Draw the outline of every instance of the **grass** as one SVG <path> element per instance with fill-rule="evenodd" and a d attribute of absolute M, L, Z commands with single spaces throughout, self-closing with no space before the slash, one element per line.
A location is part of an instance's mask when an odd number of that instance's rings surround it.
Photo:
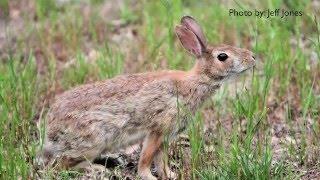
<path fill-rule="evenodd" d="M 15 3 L 16 9 L 20 12 L 18 20 L 24 22 L 24 29 L 16 29 L 14 25 L 5 26 L 5 41 L 0 40 L 0 106 L 0 179 L 26 179 L 35 177 L 34 159 L 39 143 L 39 131 L 36 124 L 45 114 L 55 95 L 76 85 L 114 77 L 118 74 L 156 70 L 165 68 L 186 70 L 192 67 L 194 60 L 180 46 L 174 34 L 174 25 L 178 24 L 181 16 L 187 14 L 194 16 L 203 27 L 209 41 L 215 45 L 224 43 L 252 49 L 258 57 L 258 64 L 254 72 L 242 77 L 236 82 L 230 82 L 215 94 L 196 115 L 187 132 L 189 136 L 189 148 L 174 146 L 179 153 L 174 159 L 180 176 L 186 179 L 299 179 L 307 176 L 312 169 L 320 170 L 319 146 L 320 123 L 320 88 L 319 83 L 320 73 L 320 36 L 319 13 L 312 8 L 311 1 L 297 1 L 271 0 L 260 2 L 250 1 L 222 3 L 205 0 L 200 2 L 190 1 L 143 1 L 136 5 L 126 0 L 116 16 L 103 11 L 104 2 L 100 0 L 88 1 L 71 1 L 61 5 L 56 5 L 55 1 L 28 0 L 34 8 L 24 7 L 22 3 Z M 278 8 L 300 10 L 304 12 L 303 16 L 285 18 L 229 17 L 228 12 L 229 8 L 249 10 L 258 9 L 262 10 Z M 15 11 L 8 6 L 11 2 L 5 0 L 0 2 L 0 6 L 7 15 Z M 62 179 L 68 179 L 80 175 L 72 172 L 62 172 L 58 175 Z M 6 22 L 16 23 L 11 16 L 6 16 Z M 121 19 L 121 25 L 113 23 L 112 19 Z M 50 172 L 46 172 L 50 178 L 55 175 Z M 209 130 L 203 126 L 211 124 Z M 276 130 L 278 126 L 282 127 L 281 131 Z"/>

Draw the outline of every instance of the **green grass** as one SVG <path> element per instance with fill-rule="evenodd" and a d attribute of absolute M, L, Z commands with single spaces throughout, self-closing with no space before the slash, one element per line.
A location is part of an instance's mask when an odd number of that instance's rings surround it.
<path fill-rule="evenodd" d="M 1 152 L 0 159 L 0 177 L 7 179 L 7 178 L 12 179 L 17 177 L 17 175 L 24 179 L 28 177 L 32 170 L 32 159 L 35 153 L 35 142 L 32 136 L 37 133 L 34 121 L 36 103 L 37 99 L 37 79 L 34 61 L 34 56 L 27 57 L 27 63 L 21 63 L 18 61 L 14 61 L 13 57 L 8 58 L 9 62 L 1 68 L 0 98 L 1 106 L 0 108 L 1 112 L 0 120 L 1 124 L 1 131 L 0 148 Z"/>
<path fill-rule="evenodd" d="M 30 0 L 34 5 L 34 9 L 26 12 L 34 13 L 35 17 L 29 17 L 26 13 L 20 13 L 25 24 L 23 31 L 13 32 L 14 26 L 7 26 L 6 38 L 7 44 L 0 55 L 0 179 L 25 179 L 35 177 L 34 159 L 39 143 L 38 139 L 40 133 L 35 124 L 45 116 L 54 95 L 77 85 L 113 77 L 118 74 L 129 72 L 156 70 L 165 68 L 186 70 L 192 67 L 194 60 L 181 47 L 174 33 L 174 25 L 178 24 L 182 15 L 189 14 L 195 17 L 203 27 L 209 41 L 214 45 L 224 43 L 248 48 L 255 52 L 258 58 L 258 64 L 254 72 L 226 85 L 213 96 L 197 114 L 188 131 L 191 157 L 186 157 L 184 148 L 176 146 L 179 158 L 175 159 L 180 176 L 187 179 L 298 179 L 310 169 L 320 169 L 320 158 L 311 153 L 314 148 L 319 151 L 320 119 L 320 78 L 320 36 L 319 13 L 312 9 L 311 1 L 298 1 L 270 0 L 261 2 L 251 1 L 234 1 L 228 4 L 205 0 L 200 2 L 192 1 L 141 1 L 139 5 L 132 5 L 130 1 L 126 1 L 115 18 L 124 23 L 123 28 L 111 23 L 112 17 L 101 17 L 100 13 L 104 2 L 100 0 L 94 0 L 89 3 L 82 1 L 72 1 L 61 6 L 57 6 L 54 1 Z M 228 16 L 228 8 L 258 10 L 281 8 L 302 10 L 305 14 L 301 17 L 278 18 L 234 17 Z M 284 125 L 291 142 L 284 137 L 280 137 L 281 142 L 278 146 L 284 151 L 279 154 L 272 143 L 275 133 L 273 129 L 276 124 Z M 208 137 L 209 141 L 205 139 L 204 124 L 208 121 L 215 122 L 213 134 Z M 116 42 L 112 37 L 118 35 L 122 28 L 124 32 L 138 32 L 131 39 L 126 37 L 126 33 L 121 34 L 126 40 Z M 58 176 L 62 179 L 68 179 L 79 174 L 71 172 L 61 172 Z M 8 1 L 1 1 L 0 7 L 9 12 Z M 85 16 L 83 8 L 84 3 L 91 11 Z M 317 55 L 316 61 L 311 58 L 312 52 Z M 187 165 L 183 159 L 191 158 Z M 52 172 L 47 172 L 49 178 L 53 176 Z M 206 147 L 214 147 L 209 152 Z M 211 114 L 206 114 L 209 109 Z"/>

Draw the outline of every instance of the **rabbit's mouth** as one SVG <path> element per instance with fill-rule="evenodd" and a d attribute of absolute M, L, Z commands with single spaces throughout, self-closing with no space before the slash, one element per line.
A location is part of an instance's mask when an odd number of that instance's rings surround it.
<path fill-rule="evenodd" d="M 243 73 L 249 70 L 250 69 L 252 68 L 248 68 L 243 70 L 239 72 L 238 73 L 238 74 Z"/>
<path fill-rule="evenodd" d="M 236 70 L 234 69 L 230 72 L 236 74 L 240 74 L 245 72 L 249 70 L 250 69 L 252 69 L 255 65 L 254 63 L 253 65 L 245 67 L 242 67 L 240 70 Z"/>
<path fill-rule="evenodd" d="M 250 67 L 248 68 L 246 68 L 239 71 L 235 70 L 231 70 L 227 72 L 230 74 L 240 74 L 245 72 L 250 69 L 252 68 Z"/>

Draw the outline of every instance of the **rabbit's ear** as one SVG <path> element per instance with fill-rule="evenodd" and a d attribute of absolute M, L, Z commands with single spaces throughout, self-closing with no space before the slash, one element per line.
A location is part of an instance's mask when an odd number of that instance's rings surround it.
<path fill-rule="evenodd" d="M 190 16 L 183 16 L 181 19 L 181 24 L 186 27 L 190 30 L 196 35 L 200 42 L 202 46 L 202 48 L 204 48 L 205 49 L 207 45 L 206 39 L 203 32 L 201 27 L 200 26 L 196 21 L 195 19 L 194 19 Z"/>
<path fill-rule="evenodd" d="M 176 34 L 184 48 L 189 52 L 197 57 L 199 57 L 201 56 L 203 51 L 202 46 L 196 35 L 190 30 L 184 26 L 180 25 L 177 25 L 175 29 Z"/>

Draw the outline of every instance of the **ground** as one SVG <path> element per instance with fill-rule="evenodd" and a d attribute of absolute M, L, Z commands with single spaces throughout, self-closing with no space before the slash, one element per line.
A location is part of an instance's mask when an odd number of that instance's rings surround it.
<path fill-rule="evenodd" d="M 96 163 L 105 164 L 105 157 L 109 157 L 107 169 L 98 169 L 82 173 L 71 171 L 57 172 L 53 170 L 43 171 L 37 170 L 35 160 L 36 152 L 41 145 L 44 129 L 39 127 L 56 95 L 77 85 L 114 77 L 119 74 L 123 74 L 170 69 L 186 70 L 191 68 L 195 60 L 182 48 L 174 34 L 174 27 L 183 15 L 192 15 L 202 26 L 211 45 L 228 44 L 242 47 L 252 50 L 257 56 L 257 65 L 254 70 L 233 81 L 228 82 L 213 96 L 209 99 L 195 117 L 189 128 L 167 149 L 170 159 L 170 167 L 183 179 L 320 179 L 320 64 L 319 60 L 320 52 L 320 3 L 315 0 L 296 1 L 270 0 L 261 2 L 246 0 L 241 2 L 225 0 L 215 1 L 199 1 L 163 0 L 159 1 L 93 0 L 89 1 L 53 0 L 33 0 L 17 1 L 1 0 L 0 5 L 0 151 L 0 179 L 25 179 L 58 177 L 62 179 L 79 178 L 108 178 L 112 179 L 123 178 L 137 179 L 136 170 L 140 143 L 113 155 L 106 154 Z M 301 11 L 301 16 L 279 17 L 229 16 L 229 8 L 239 11 L 272 10 L 278 9 L 290 11 Z"/>

